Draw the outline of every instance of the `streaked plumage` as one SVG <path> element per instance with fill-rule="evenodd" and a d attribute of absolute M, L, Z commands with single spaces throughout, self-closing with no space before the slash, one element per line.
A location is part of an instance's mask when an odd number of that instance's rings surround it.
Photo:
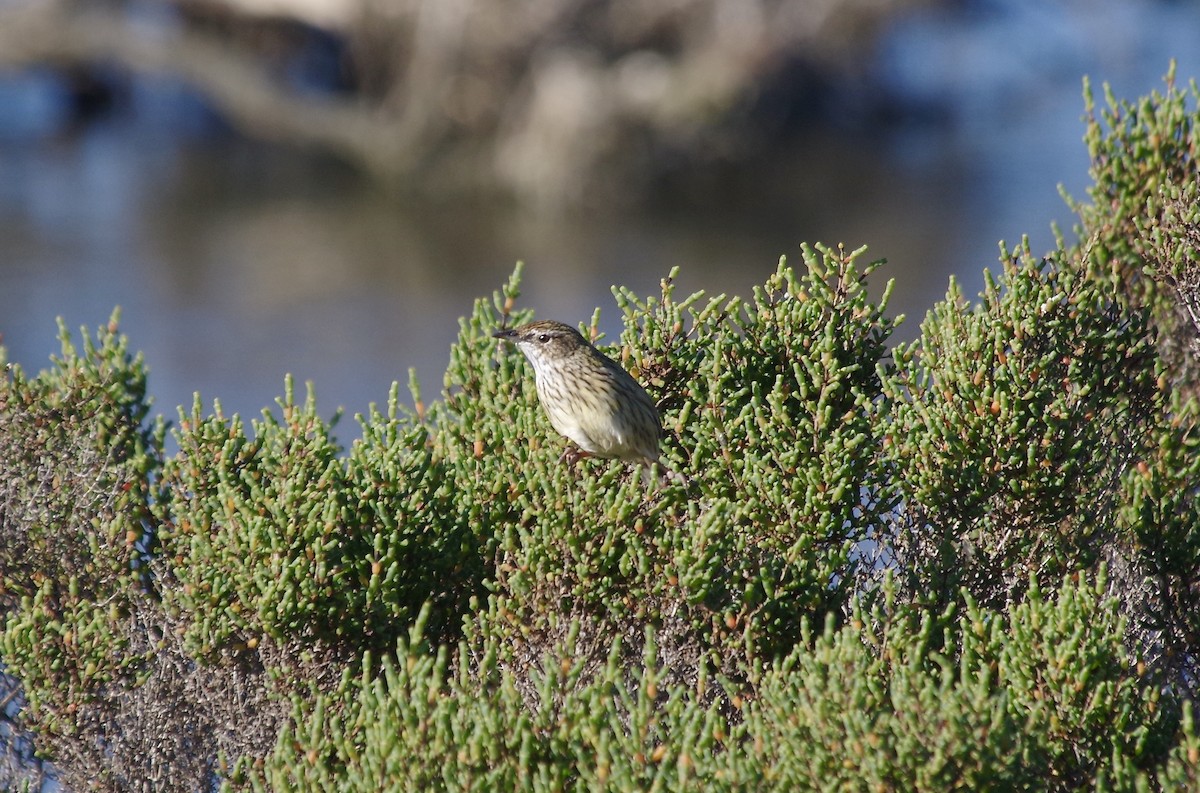
<path fill-rule="evenodd" d="M 653 463 L 659 460 L 659 440 L 662 433 L 659 415 L 654 403 L 644 389 L 618 364 L 597 350 L 572 327 L 556 321 L 542 320 L 511 329 L 497 331 L 494 336 L 515 344 L 533 365 L 539 399 L 554 428 L 572 441 L 586 454 L 634 462 Z"/>

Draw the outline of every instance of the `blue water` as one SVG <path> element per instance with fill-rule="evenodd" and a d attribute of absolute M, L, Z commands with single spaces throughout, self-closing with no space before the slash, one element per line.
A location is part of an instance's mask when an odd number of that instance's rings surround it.
<path fill-rule="evenodd" d="M 1030 235 L 1036 250 L 1052 246 L 1051 222 L 1071 225 L 1057 185 L 1081 197 L 1088 183 L 1080 80 L 1110 81 L 1119 96 L 1133 98 L 1160 86 L 1170 58 L 1177 58 L 1181 80 L 1200 75 L 1200 12 L 1193 3 L 1112 2 L 1010 2 L 963 4 L 904 18 L 885 36 L 867 71 L 895 111 L 883 122 L 865 113 L 806 130 L 766 168 L 757 166 L 714 183 L 711 196 L 624 214 L 545 215 L 477 204 L 403 202 L 383 194 L 348 168 L 318 156 L 239 139 L 181 86 L 162 80 L 135 80 L 113 110 L 89 125 L 72 123 L 61 86 L 47 73 L 0 74 L 0 332 L 11 359 L 36 370 L 56 348 L 54 318 L 61 315 L 73 326 L 103 324 L 115 304 L 124 307 L 123 328 L 147 358 L 155 402 L 170 418 L 198 392 L 233 412 L 255 415 L 281 393 L 285 372 L 315 383 L 322 413 L 363 411 L 416 366 L 428 398 L 437 395 L 459 316 L 504 281 L 518 258 L 527 261 L 525 304 L 564 322 L 586 320 L 599 305 L 610 333 L 619 326 L 609 287 L 619 282 L 649 295 L 673 265 L 681 266 L 680 290 L 747 294 L 804 240 L 864 245 L 891 262 L 882 275 L 898 280 L 892 309 L 909 315 L 905 339 L 956 273 L 972 295 L 996 260 L 998 240 Z"/>

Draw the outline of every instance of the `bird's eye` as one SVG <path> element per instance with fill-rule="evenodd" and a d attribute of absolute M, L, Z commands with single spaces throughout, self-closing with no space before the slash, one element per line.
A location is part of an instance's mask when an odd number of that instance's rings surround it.
<path fill-rule="evenodd" d="M 539 342 L 545 343 L 549 341 L 550 337 L 548 334 L 543 333 L 538 336 Z"/>

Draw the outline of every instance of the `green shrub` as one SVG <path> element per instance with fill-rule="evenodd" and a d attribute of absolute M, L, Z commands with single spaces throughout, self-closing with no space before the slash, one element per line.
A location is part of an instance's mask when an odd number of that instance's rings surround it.
<path fill-rule="evenodd" d="M 70 720 L 61 717 L 72 690 L 89 691 L 136 663 L 117 626 L 129 613 L 129 600 L 146 584 L 145 564 L 154 546 L 154 534 L 148 530 L 148 508 L 153 476 L 161 463 L 161 429 L 143 426 L 149 410 L 142 358 L 129 355 L 126 338 L 116 335 L 116 313 L 107 327 L 98 329 L 95 340 L 84 330 L 82 350 L 77 349 L 65 327 L 60 324 L 62 351 L 51 368 L 30 379 L 15 365 L 0 382 L 0 457 L 5 461 L 0 478 L 0 613 L 7 621 L 0 637 L 0 652 L 9 671 L 24 680 L 32 712 L 49 730 L 71 730 Z"/>
<path fill-rule="evenodd" d="M 824 632 L 765 670 L 752 695 L 710 702 L 710 687 L 719 682 L 702 675 L 692 683 L 674 682 L 662 662 L 653 630 L 643 637 L 634 668 L 621 660 L 631 655 L 615 642 L 604 665 L 589 672 L 578 653 L 579 625 L 574 625 L 531 677 L 516 674 L 499 660 L 504 654 L 494 639 L 480 636 L 432 653 L 417 629 L 399 647 L 396 660 L 365 658 L 357 674 L 345 676 L 338 691 L 295 700 L 294 727 L 284 732 L 261 776 L 247 775 L 255 789 L 286 790 L 779 790 L 876 789 L 937 790 L 1086 789 L 1106 780 L 1127 788 L 1149 781 L 1147 770 L 1163 760 L 1178 724 L 1151 681 L 1131 673 L 1133 662 L 1122 643 L 1123 625 L 1100 582 L 1065 583 L 1052 601 L 1033 583 L 1027 601 L 1008 615 L 968 603 L 963 616 L 923 614 L 889 597 L 869 614 L 857 607 L 849 624 L 838 627 L 829 619 Z M 1166 775 L 1186 774 L 1186 748 L 1162 767 Z"/>
<path fill-rule="evenodd" d="M 131 638 L 137 605 L 149 583 L 147 563 L 156 546 L 148 509 L 161 459 L 163 424 L 147 425 L 146 373 L 141 356 L 130 355 L 126 339 L 116 333 L 117 313 L 93 337 L 84 329 L 80 349 L 60 321 L 61 353 L 46 370 L 31 378 L 14 365 L 0 381 L 0 542 L 0 654 L 6 671 L 22 682 L 27 703 L 23 718 L 51 745 L 88 744 L 92 735 L 87 726 L 103 708 L 107 689 L 143 680 L 146 654 Z"/>
<path fill-rule="evenodd" d="M 266 411 L 247 435 L 239 418 L 226 419 L 219 410 L 206 418 L 197 403 L 176 434 L 181 451 L 164 468 L 163 485 L 169 496 L 159 511 L 171 529 L 162 536 L 171 584 L 163 589 L 167 605 L 188 616 L 187 634 L 196 653 L 207 656 L 221 649 L 255 647 L 261 638 L 311 637 L 333 644 L 350 644 L 355 653 L 370 647 L 391 646 L 426 601 L 439 605 L 439 624 L 453 626 L 481 580 L 482 560 L 473 536 L 448 507 L 454 491 L 446 466 L 433 456 L 427 427 L 414 416 L 401 414 L 394 388 L 386 417 L 374 410 L 362 422 L 363 434 L 344 459 L 327 423 L 319 418 L 311 390 L 303 405 L 295 403 L 290 380 L 278 416 Z"/>
<path fill-rule="evenodd" d="M 1105 581 L 1064 583 L 1054 600 L 1046 599 L 1033 580 L 1026 601 L 1007 614 L 976 605 L 968 596 L 962 617 L 916 610 L 892 600 L 868 614 L 858 609 L 849 625 L 838 630 L 830 621 L 810 649 L 799 649 L 765 676 L 746 723 L 767 784 L 763 789 L 788 790 L 847 789 L 947 790 L 1074 790 L 1091 788 L 1106 768 L 1118 761 L 1133 773 L 1159 760 L 1175 729 L 1175 720 L 1164 714 L 1157 686 L 1131 673 L 1135 664 L 1123 646 L 1123 625 L 1112 602 L 1104 601 Z"/>
<path fill-rule="evenodd" d="M 987 273 L 980 305 L 968 306 L 954 282 L 947 297 L 930 312 L 918 341 L 895 349 L 895 376 L 885 381 L 894 404 L 886 439 L 911 522 L 897 535 L 898 560 L 913 589 L 937 608 L 953 599 L 962 585 L 982 601 L 996 605 L 1018 596 L 1032 572 L 1043 585 L 1079 568 L 1093 568 L 1115 536 L 1119 489 L 1115 484 L 1128 461 L 1143 453 L 1147 431 L 1161 419 L 1160 369 L 1153 340 L 1144 318 L 1089 269 L 1089 262 L 1062 250 L 1038 260 L 1025 247 L 1014 257 L 1005 256 L 1000 280 Z"/>
<path fill-rule="evenodd" d="M 1196 162 L 1200 161 L 1200 131 L 1196 108 L 1200 95 L 1194 81 L 1185 88 L 1177 86 L 1173 63 L 1163 92 L 1154 92 L 1136 101 L 1118 101 L 1105 86 L 1103 107 L 1098 110 L 1090 85 L 1085 83 L 1087 122 L 1085 140 L 1092 163 L 1088 202 L 1068 201 L 1080 216 L 1079 239 L 1095 241 L 1090 247 L 1094 260 L 1113 288 L 1129 295 L 1135 305 L 1150 308 L 1166 364 L 1177 373 L 1176 382 L 1193 387 L 1197 381 L 1194 352 L 1188 351 L 1200 335 L 1195 309 L 1200 306 L 1200 273 L 1194 253 L 1200 246 L 1200 211 L 1197 204 Z"/>
<path fill-rule="evenodd" d="M 544 655 L 541 667 L 530 678 L 514 674 L 497 660 L 502 653 L 495 640 L 479 636 L 477 643 L 462 642 L 456 652 L 444 645 L 434 654 L 422 641 L 419 624 L 408 642 L 401 641 L 395 660 L 365 658 L 359 675 L 345 678 L 339 691 L 297 700 L 293 729 L 284 732 L 261 777 L 251 777 L 255 789 L 351 791 L 439 789 L 448 790 L 678 789 L 690 786 L 731 790 L 740 779 L 724 748 L 738 738 L 717 706 L 702 704 L 705 679 L 692 688 L 665 685 L 652 631 L 639 643 L 640 671 L 630 670 L 622 660 L 626 655 L 617 639 L 600 669 L 590 672 L 577 653 L 578 625 Z"/>
<path fill-rule="evenodd" d="M 163 459 L 164 423 L 150 420 L 143 367 L 111 324 L 75 348 L 64 331 L 63 355 L 33 379 L 12 367 L 0 385 L 0 656 L 28 696 L 22 717 L 71 787 L 105 789 L 406 789 L 685 790 L 929 789 L 1164 790 L 1196 787 L 1200 744 L 1194 725 L 1200 555 L 1196 353 L 1200 336 L 1195 111 L 1173 86 L 1136 106 L 1115 103 L 1088 127 L 1097 183 L 1081 213 L 1080 242 L 1036 259 L 1024 244 L 970 306 L 953 283 L 913 344 L 884 348 L 897 321 L 866 291 L 862 251 L 803 247 L 800 273 L 783 263 L 750 300 L 700 294 L 677 300 L 670 277 L 653 299 L 613 290 L 625 327 L 607 350 L 647 386 L 664 419 L 662 466 L 647 480 L 623 463 L 592 459 L 570 467 L 537 399 L 526 360 L 490 335 L 533 315 L 518 309 L 520 273 L 462 322 L 439 400 L 402 409 L 394 386 L 385 409 L 359 418 L 362 437 L 343 450 L 310 394 L 298 403 L 289 379 L 278 407 L 250 425 L 195 404 L 174 432 L 180 451 Z"/>
<path fill-rule="evenodd" d="M 1122 479 L 1123 497 L 1121 520 L 1132 547 L 1129 556 L 1134 570 L 1128 583 L 1126 599 L 1140 645 L 1156 666 L 1162 667 L 1166 677 L 1195 696 L 1200 664 L 1193 649 L 1200 646 L 1200 457 L 1200 417 L 1195 400 L 1184 401 L 1175 393 L 1167 418 L 1156 428 L 1143 457 L 1128 467 Z"/>
<path fill-rule="evenodd" d="M 452 459 L 462 513 L 480 528 L 494 527 L 495 577 L 488 585 L 499 603 L 480 615 L 533 649 L 561 637 L 569 615 L 581 619 L 590 632 L 637 637 L 646 622 L 666 629 L 661 641 L 693 659 L 705 658 L 727 672 L 748 669 L 754 656 L 786 652 L 797 641 L 802 620 L 844 607 L 855 587 L 857 559 L 851 555 L 856 543 L 878 533 L 888 509 L 876 428 L 881 388 L 876 366 L 895 321 L 885 317 L 886 302 L 869 299 L 864 280 L 876 266 L 859 267 L 861 252 L 804 248 L 805 276 L 796 275 L 784 262 L 751 302 L 697 294 L 678 302 L 667 278 L 660 298 L 643 301 L 624 291 L 615 292 L 627 320 L 620 346 L 608 350 L 645 382 L 663 412 L 665 477 L 648 487 L 620 462 L 586 461 L 577 471 L 558 462 L 563 444 L 543 416 L 525 359 L 491 339 L 493 329 L 528 318 L 510 313 L 518 292 L 517 277 L 491 301 L 479 301 L 452 352 L 444 409 L 432 414 L 441 438 L 433 444 Z M 591 644 L 602 658 L 610 638 Z"/>

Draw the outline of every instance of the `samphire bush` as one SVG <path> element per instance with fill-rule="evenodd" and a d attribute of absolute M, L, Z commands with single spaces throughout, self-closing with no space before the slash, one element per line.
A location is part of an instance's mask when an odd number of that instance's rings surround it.
<path fill-rule="evenodd" d="M 10 365 L 0 385 L 0 652 L 8 682 L 25 692 L 20 714 L 5 710 L 4 736 L 27 728 L 65 786 L 100 790 L 810 790 L 1175 790 L 1199 786 L 1200 742 L 1194 721 L 1200 573 L 1195 352 L 1197 345 L 1196 89 L 1179 90 L 1169 78 L 1165 92 L 1133 105 L 1113 101 L 1088 122 L 1095 186 L 1079 210 L 1078 241 L 1037 257 L 1025 243 L 1006 253 L 975 303 L 953 284 L 912 343 L 891 348 L 887 293 L 866 289 L 879 264 L 840 247 L 805 246 L 748 298 L 676 294 L 670 275 L 654 297 L 613 289 L 625 326 L 618 339 L 597 338 L 598 315 L 580 328 L 644 383 L 664 416 L 663 477 L 647 479 L 619 461 L 561 462 L 563 443 L 542 415 L 527 362 L 490 334 L 534 315 L 519 303 L 520 273 L 463 319 L 439 399 L 426 402 L 415 382 L 358 419 L 360 436 L 345 449 L 310 391 L 299 400 L 289 379 L 276 406 L 249 422 L 197 400 L 171 427 L 150 413 L 144 366 L 112 323 L 75 343 L 64 330 L 62 354 L 37 376 Z M 10 764 L 9 785 L 32 780 L 30 763 Z"/>

